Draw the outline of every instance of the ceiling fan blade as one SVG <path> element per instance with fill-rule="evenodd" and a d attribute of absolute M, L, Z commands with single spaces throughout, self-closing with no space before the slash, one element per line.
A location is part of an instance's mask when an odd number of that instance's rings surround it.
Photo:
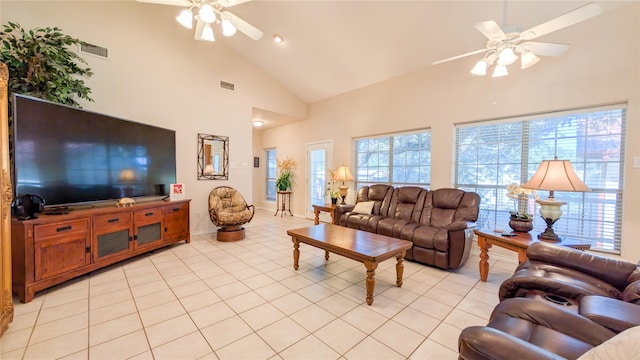
<path fill-rule="evenodd" d="M 498 40 L 507 38 L 505 34 L 498 24 L 494 21 L 484 21 L 474 25 L 477 30 L 490 40 Z"/>
<path fill-rule="evenodd" d="M 537 55 L 544 56 L 558 56 L 565 52 L 570 46 L 566 44 L 546 43 L 540 42 L 526 42 L 519 45 L 526 51 L 530 51 Z"/>
<path fill-rule="evenodd" d="M 232 13 L 227 11 L 222 12 L 223 17 L 227 19 L 240 31 L 249 37 L 254 40 L 258 40 L 262 38 L 263 32 L 253 26 L 244 20 L 238 17 Z"/>
<path fill-rule="evenodd" d="M 251 0 L 216 0 L 215 2 L 223 7 L 230 7 L 241 4 L 246 2 L 253 1 Z"/>
<path fill-rule="evenodd" d="M 435 65 L 458 59 L 476 54 L 482 53 L 488 51 L 488 49 L 480 49 L 478 50 L 477 50 L 459 55 L 441 60 L 434 62 L 432 62 L 432 65 Z"/>
<path fill-rule="evenodd" d="M 602 10 L 601 6 L 594 3 L 590 3 L 577 9 L 522 32 L 520 38 L 524 40 L 531 40 L 583 21 L 601 14 Z"/>
<path fill-rule="evenodd" d="M 135 0 L 142 3 L 147 3 L 164 5 L 177 6 L 187 6 L 187 7 L 192 5 L 192 2 L 189 0 Z"/>

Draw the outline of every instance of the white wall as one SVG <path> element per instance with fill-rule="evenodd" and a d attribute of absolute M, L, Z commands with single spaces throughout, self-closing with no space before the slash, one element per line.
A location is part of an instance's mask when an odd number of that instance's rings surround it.
<path fill-rule="evenodd" d="M 83 54 L 96 75 L 86 81 L 93 91 L 92 96 L 96 103 L 84 103 L 83 108 L 131 120 L 176 130 L 177 181 L 185 184 L 187 197 L 191 199 L 191 230 L 195 233 L 215 230 L 207 214 L 207 199 L 211 188 L 222 185 L 233 186 L 241 191 L 249 203 L 253 202 L 252 137 L 252 107 L 266 108 L 295 117 L 306 118 L 307 105 L 225 45 L 223 41 L 213 43 L 193 41 L 193 32 L 182 28 L 174 21 L 176 7 L 144 4 L 131 1 L 1 1 L 0 6 L 0 21 L 4 24 L 10 21 L 20 23 L 25 29 L 59 26 L 66 34 L 109 49 L 109 61 Z M 196 180 L 197 133 L 230 136 L 230 163 L 237 166 L 230 169 L 229 181 Z M 235 92 L 230 92 L 219 88 L 219 80 L 235 82 Z"/>
<path fill-rule="evenodd" d="M 543 58 L 535 67 L 520 71 L 515 64 L 508 69 L 512 74 L 505 78 L 471 77 L 469 71 L 478 57 L 471 57 L 435 66 L 429 66 L 419 71 L 345 94 L 311 105 L 307 121 L 261 132 L 261 138 L 256 140 L 262 148 L 277 147 L 278 156 L 293 155 L 299 163 L 297 172 L 298 184 L 294 187 L 293 210 L 295 214 L 304 214 L 304 175 L 305 143 L 331 138 L 334 140 L 334 166 L 344 163 L 352 164 L 351 138 L 429 127 L 432 133 L 432 188 L 450 187 L 453 181 L 453 141 L 455 124 L 622 102 L 628 102 L 626 134 L 622 257 L 636 262 L 640 257 L 640 220 L 640 169 L 632 169 L 632 158 L 640 155 L 640 124 L 638 103 L 640 91 L 640 3 L 635 3 L 603 14 L 588 21 L 589 26 L 563 29 L 561 34 L 553 34 L 539 40 L 562 43 L 564 37 L 575 39 L 566 53 L 556 58 Z"/>

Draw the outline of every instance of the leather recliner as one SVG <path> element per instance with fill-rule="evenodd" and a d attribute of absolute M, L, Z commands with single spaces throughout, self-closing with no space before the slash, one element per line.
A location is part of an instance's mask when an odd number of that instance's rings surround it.
<path fill-rule="evenodd" d="M 605 297 L 595 296 L 585 296 L 576 308 L 563 307 L 543 300 L 530 298 L 512 298 L 499 303 L 494 310 L 487 326 L 476 326 L 467 328 L 462 331 L 459 338 L 459 358 L 467 360 L 486 359 L 576 359 L 588 351 L 624 331 L 640 325 L 640 306 Z"/>
<path fill-rule="evenodd" d="M 567 247 L 563 247 L 543 242 L 539 242 L 530 246 L 526 252 L 528 260 L 520 264 L 516 269 L 513 275 L 502 283 L 499 292 L 500 301 L 509 298 L 527 296 L 530 291 L 538 291 L 555 294 L 569 299 L 578 300 L 587 295 L 599 295 L 633 303 L 640 304 L 640 266 L 629 262 L 602 257 Z"/>
<path fill-rule="evenodd" d="M 334 216 L 337 224 L 352 228 L 397 238 L 412 241 L 413 247 L 406 252 L 406 259 L 445 269 L 457 269 L 468 259 L 472 243 L 473 231 L 478 216 L 480 199 L 478 194 L 457 189 L 440 189 L 429 191 L 423 188 L 410 186 L 394 188 L 388 185 L 378 184 L 360 187 L 356 196 L 356 204 L 369 201 L 373 202 L 373 210 L 367 214 L 354 212 L 354 205 L 337 205 Z"/>

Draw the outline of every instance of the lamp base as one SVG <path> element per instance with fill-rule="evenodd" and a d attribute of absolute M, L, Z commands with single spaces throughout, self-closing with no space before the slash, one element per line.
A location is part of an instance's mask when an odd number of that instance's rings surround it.
<path fill-rule="evenodd" d="M 543 220 L 546 222 L 547 226 L 544 232 L 539 234 L 538 237 L 539 239 L 558 242 L 562 240 L 554 231 L 553 229 L 553 225 L 558 219 L 553 220 L 553 219 L 543 217 Z"/>

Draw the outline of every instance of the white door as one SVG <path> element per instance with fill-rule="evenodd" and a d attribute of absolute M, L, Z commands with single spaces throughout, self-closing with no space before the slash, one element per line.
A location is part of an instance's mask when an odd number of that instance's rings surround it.
<path fill-rule="evenodd" d="M 307 157 L 308 171 L 306 197 L 306 203 L 305 216 L 310 219 L 314 219 L 313 204 L 323 204 L 328 201 L 325 196 L 325 192 L 329 179 L 328 170 L 331 169 L 332 163 L 333 141 L 307 144 Z M 331 220 L 328 214 L 322 212 L 320 221 L 330 222 Z"/>

